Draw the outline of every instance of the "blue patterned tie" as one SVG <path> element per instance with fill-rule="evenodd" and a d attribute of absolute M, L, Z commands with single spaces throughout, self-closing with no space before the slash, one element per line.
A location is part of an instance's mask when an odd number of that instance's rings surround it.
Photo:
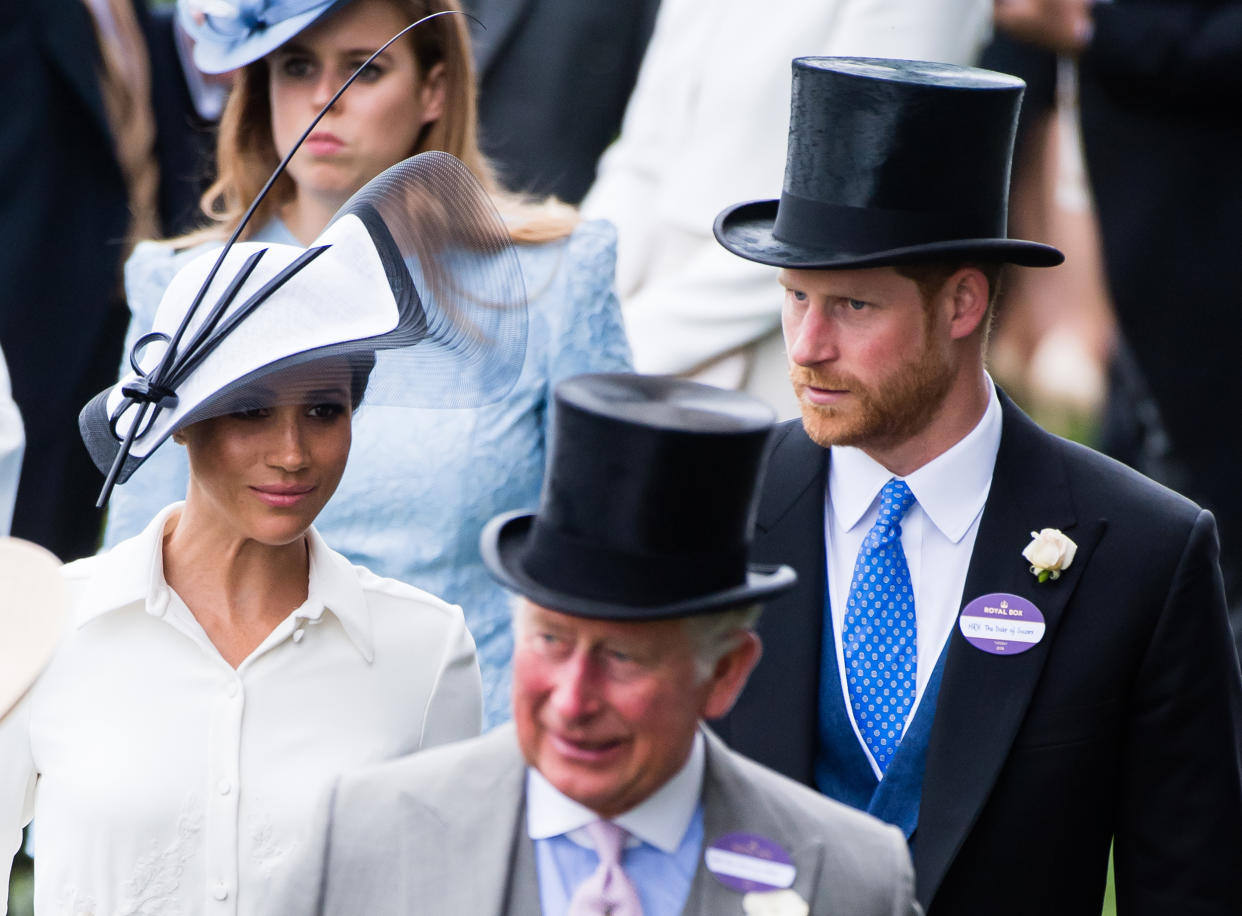
<path fill-rule="evenodd" d="M 904 481 L 893 478 L 882 489 L 878 519 L 865 538 L 857 557 L 843 624 L 842 642 L 848 687 L 855 721 L 882 774 L 894 755 L 915 696 L 916 664 L 916 618 L 909 570 L 901 541 L 901 520 L 916 499 Z"/>

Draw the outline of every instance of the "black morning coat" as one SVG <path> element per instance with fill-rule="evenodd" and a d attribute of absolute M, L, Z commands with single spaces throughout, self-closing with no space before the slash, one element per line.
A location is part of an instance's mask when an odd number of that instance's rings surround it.
<path fill-rule="evenodd" d="M 1043 641 L 1021 655 L 991 655 L 973 646 L 953 627 L 928 749 L 919 822 L 912 841 L 918 899 L 930 916 L 1100 914 L 1110 849 L 1115 841 L 1117 902 L 1125 914 L 1242 914 L 1242 681 L 1226 618 L 1212 515 L 1110 459 L 1041 430 L 1002 394 L 1003 434 L 960 605 L 991 592 L 1024 596 L 1041 610 L 1048 626 Z M 735 749 L 804 783 L 812 784 L 825 584 L 824 493 L 830 451 L 813 444 L 795 420 L 776 431 L 758 513 L 754 561 L 791 563 L 799 573 L 798 587 L 768 604 L 760 625 L 764 654 L 738 704 L 717 730 Z M 1038 583 L 1021 554 L 1034 530 L 1057 527 L 1077 543 L 1077 555 L 1059 580 Z"/>

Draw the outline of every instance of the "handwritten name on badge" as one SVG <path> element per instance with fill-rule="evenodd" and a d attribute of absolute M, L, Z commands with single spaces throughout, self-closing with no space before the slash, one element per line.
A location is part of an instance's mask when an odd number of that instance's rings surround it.
<path fill-rule="evenodd" d="M 743 833 L 733 833 L 720 837 L 705 850 L 704 859 L 708 870 L 725 886 L 742 893 L 790 888 L 796 876 L 796 869 L 788 852 L 777 843 L 765 837 Z"/>
<path fill-rule="evenodd" d="M 959 618 L 959 628 L 968 642 L 985 652 L 997 655 L 1015 655 L 1029 650 L 1043 639 L 1046 627 L 1043 615 L 1031 602 L 1019 596 L 1005 593 L 993 593 L 976 598 L 963 608 Z"/>

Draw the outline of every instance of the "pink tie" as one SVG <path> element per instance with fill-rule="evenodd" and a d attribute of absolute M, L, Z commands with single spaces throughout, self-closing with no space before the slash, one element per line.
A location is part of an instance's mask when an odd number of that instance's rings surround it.
<path fill-rule="evenodd" d="M 600 820 L 587 825 L 586 830 L 592 841 L 600 862 L 595 872 L 578 886 L 570 903 L 568 916 L 642 916 L 642 908 L 636 889 L 622 868 L 620 860 L 627 834 L 624 829 L 608 821 Z"/>

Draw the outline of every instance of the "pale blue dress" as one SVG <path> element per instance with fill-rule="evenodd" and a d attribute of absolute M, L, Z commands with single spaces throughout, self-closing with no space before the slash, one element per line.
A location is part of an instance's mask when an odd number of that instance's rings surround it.
<path fill-rule="evenodd" d="M 479 556 L 478 541 L 483 524 L 502 511 L 537 507 L 544 469 L 551 389 L 560 379 L 584 372 L 629 370 L 630 354 L 614 289 L 615 230 L 605 221 L 586 221 L 563 241 L 517 246 L 530 308 L 528 350 L 517 386 L 503 401 L 481 409 L 445 410 L 363 405 L 355 417 L 351 457 L 338 491 L 316 521 L 316 528 L 332 548 L 380 575 L 408 582 L 462 607 L 477 646 L 483 681 L 486 728 L 509 718 L 511 636 L 509 598 L 488 575 Z M 136 534 L 168 503 L 184 498 L 188 472 L 184 449 L 168 441 L 110 499 L 104 545 L 108 547 Z M 129 346 L 150 328 L 161 297 L 176 270 L 215 243 L 178 253 L 160 242 L 139 244 L 125 267 L 126 290 L 132 314 L 123 367 L 127 371 Z M 278 220 L 257 233 L 255 240 L 299 244 Z"/>

